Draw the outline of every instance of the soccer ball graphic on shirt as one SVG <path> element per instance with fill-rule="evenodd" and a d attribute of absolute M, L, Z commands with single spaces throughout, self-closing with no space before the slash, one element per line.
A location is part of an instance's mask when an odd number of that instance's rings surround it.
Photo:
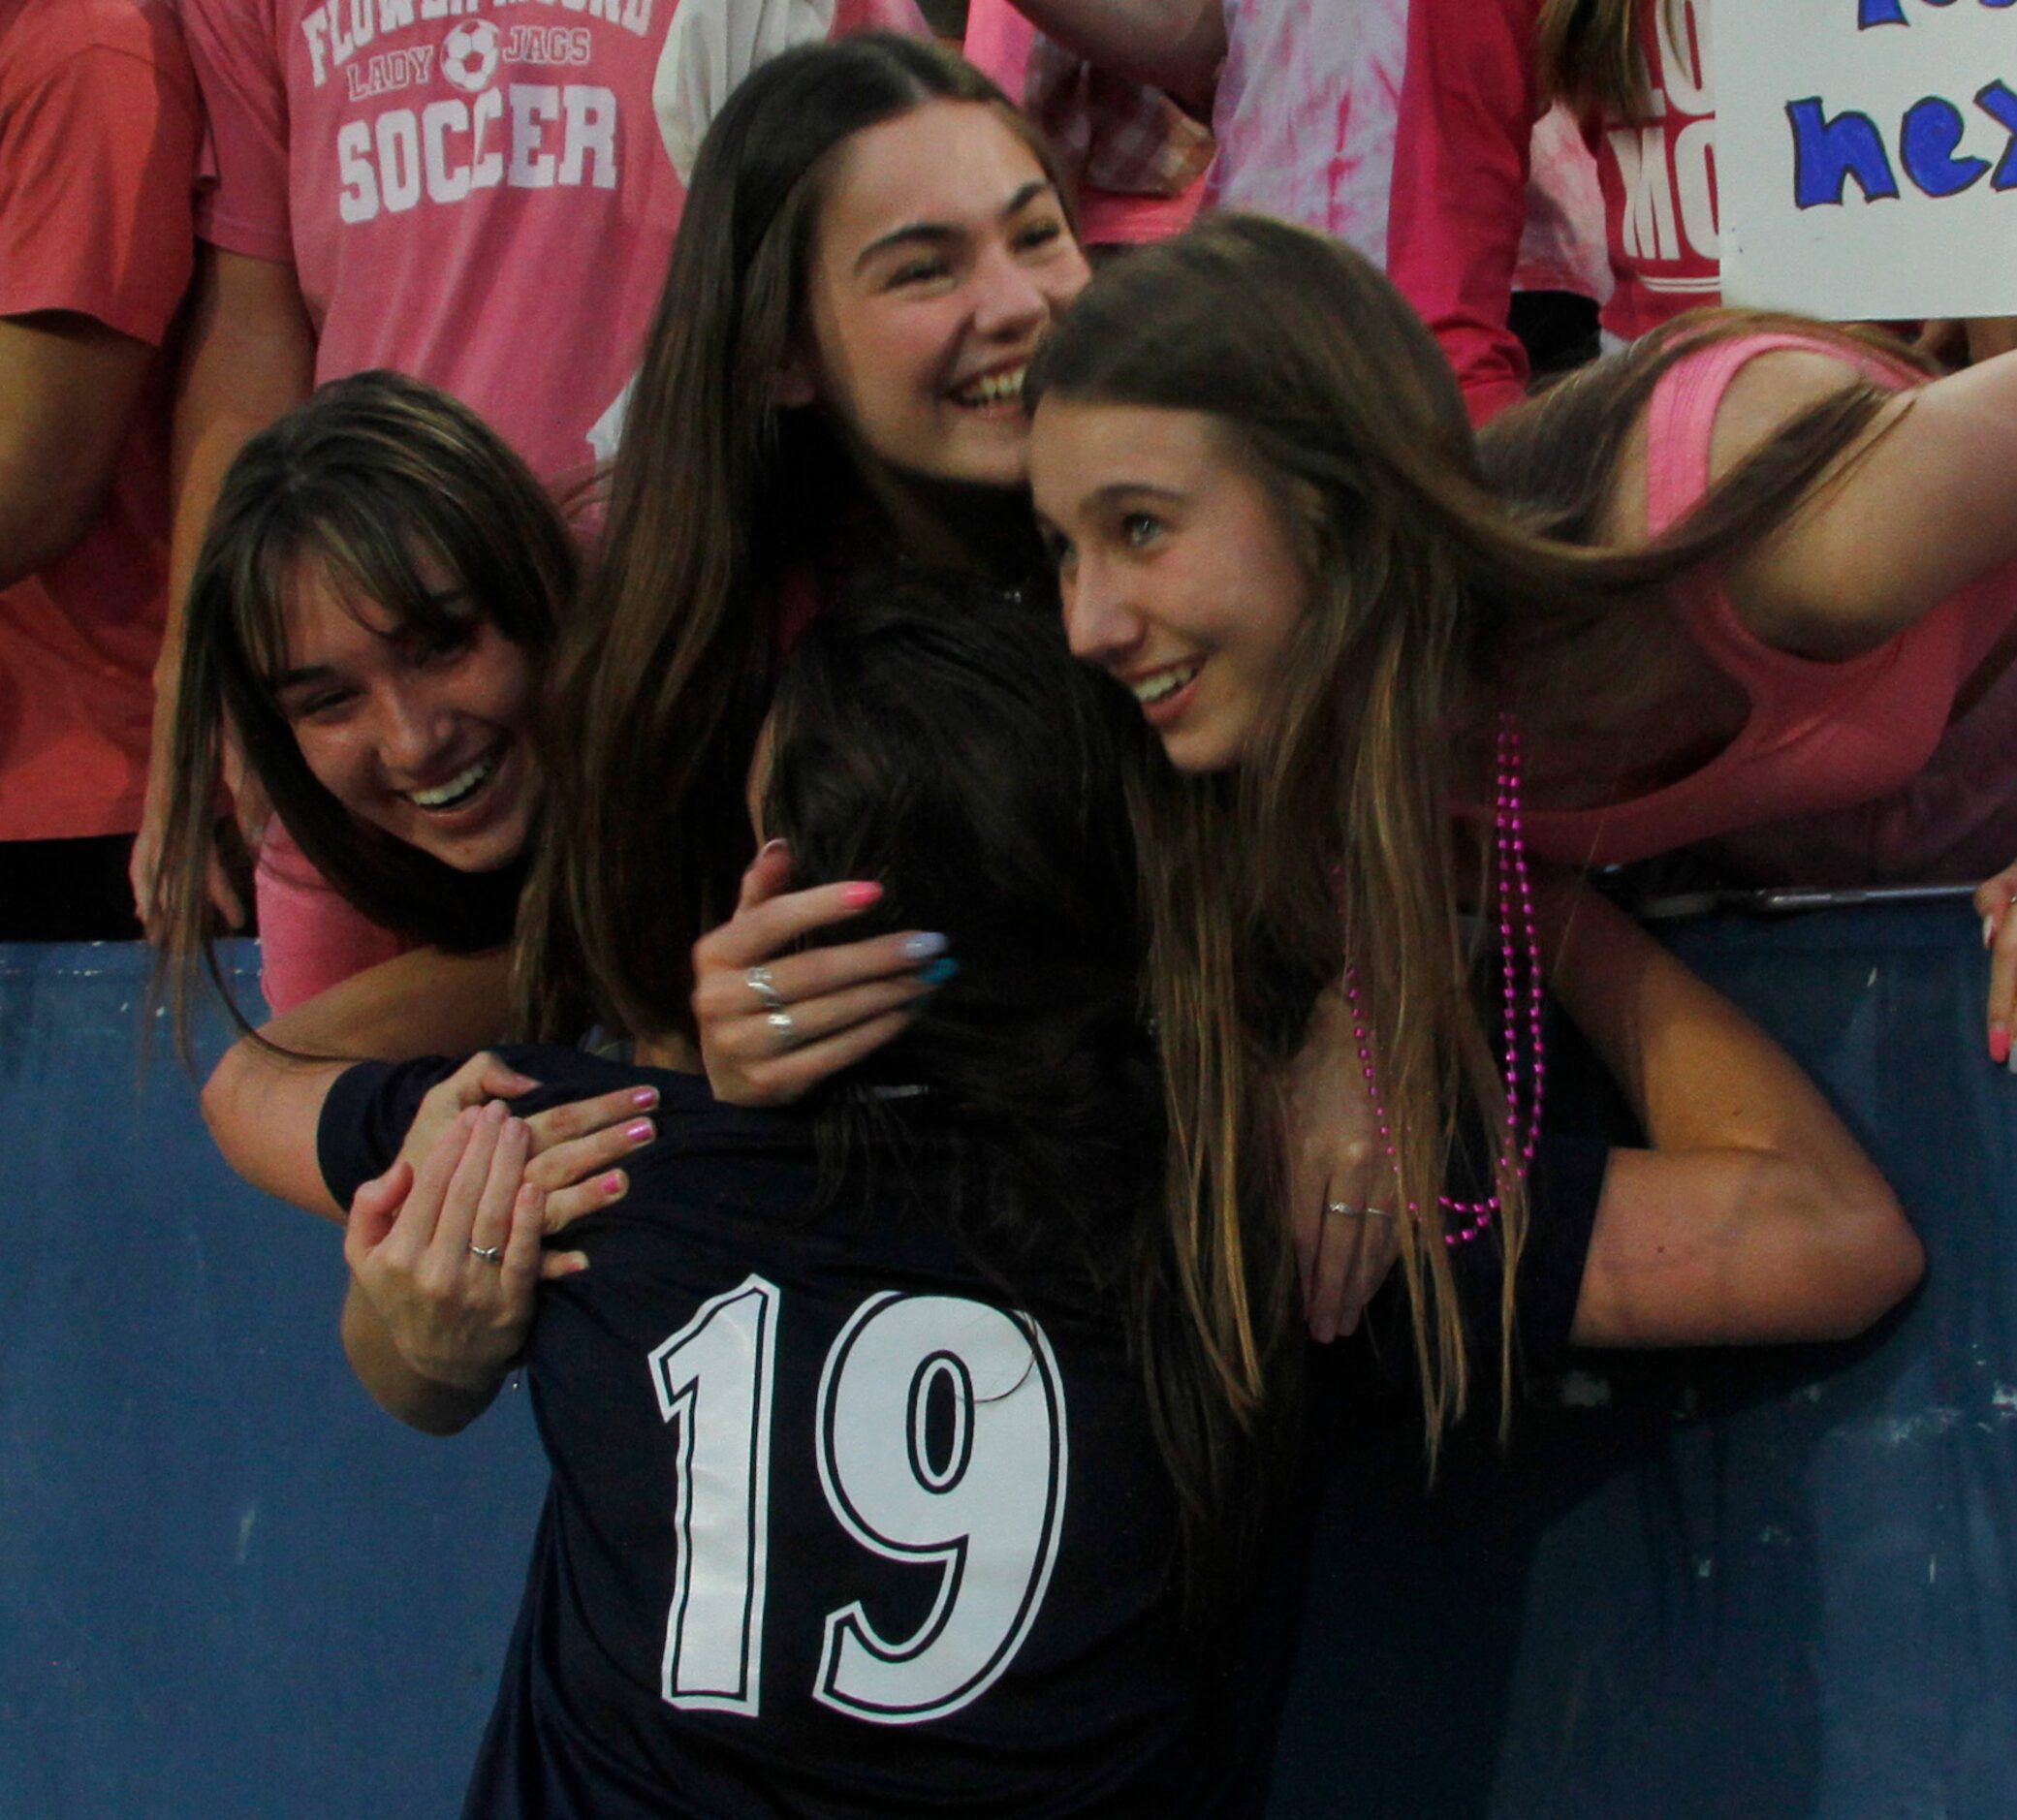
<path fill-rule="evenodd" d="M 441 69 L 451 84 L 471 95 L 487 88 L 495 74 L 500 56 L 500 35 L 497 27 L 487 19 L 460 21 L 450 30 L 442 43 Z"/>

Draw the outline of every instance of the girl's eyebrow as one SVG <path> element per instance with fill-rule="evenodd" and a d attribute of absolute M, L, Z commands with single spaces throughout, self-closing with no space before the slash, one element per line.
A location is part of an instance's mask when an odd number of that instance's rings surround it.
<path fill-rule="evenodd" d="M 269 678 L 268 685 L 274 692 L 279 693 L 305 683 L 323 680 L 330 677 L 335 674 L 332 667 L 326 665 L 315 665 L 287 670 Z"/>
<path fill-rule="evenodd" d="M 1144 495 L 1180 503 L 1189 497 L 1183 490 L 1144 481 L 1121 480 L 1104 484 L 1088 495 L 1087 503 L 1108 507 L 1122 497 Z"/>
<path fill-rule="evenodd" d="M 935 245 L 960 238 L 964 231 L 951 223 L 914 222 L 895 230 L 871 242 L 858 254 L 853 267 L 858 271 L 877 255 L 901 245 L 920 242 Z M 999 219 L 1006 222 L 1028 206 L 1044 193 L 1054 191 L 1055 187 L 1047 177 L 1038 177 L 1026 182 L 1016 191 L 999 212 Z"/>

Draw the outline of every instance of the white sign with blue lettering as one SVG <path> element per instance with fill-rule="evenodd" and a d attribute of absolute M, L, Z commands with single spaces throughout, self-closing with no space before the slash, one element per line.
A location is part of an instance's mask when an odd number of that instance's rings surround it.
<path fill-rule="evenodd" d="M 1731 302 L 1793 309 L 1837 320 L 2017 314 L 2017 0 L 1718 0 L 1715 50 L 1718 106 L 1717 147 L 1724 296 Z"/>

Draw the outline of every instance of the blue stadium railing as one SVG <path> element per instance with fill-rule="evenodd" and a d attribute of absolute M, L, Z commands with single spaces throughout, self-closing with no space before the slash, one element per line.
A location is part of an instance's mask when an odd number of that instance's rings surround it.
<path fill-rule="evenodd" d="M 1416 1460 L 1342 1459 L 1325 1508 L 1270 1811 L 1280 1816 L 1816 1816 L 1820 1820 L 2017 1815 L 2017 1087 L 1981 1057 L 1983 958 L 1965 912 L 1881 910 L 1689 926 L 1676 945 L 1780 1037 L 1827 1085 L 1898 1187 L 1929 1246 L 1928 1285 L 1883 1331 L 1852 1348 L 1586 1360 L 1524 1412 L 1513 1455 L 1459 1447 L 1425 1495 Z M 216 1160 L 166 1042 L 143 1073 L 135 1054 L 145 961 L 132 947 L 0 947 L 0 1820 L 425 1820 L 456 1811 L 517 1601 L 544 1476 L 518 1396 L 452 1444 L 406 1433 L 367 1405 L 333 1340 L 341 1276 L 337 1233 L 245 1190 Z M 248 994 L 251 950 L 231 951 Z"/>

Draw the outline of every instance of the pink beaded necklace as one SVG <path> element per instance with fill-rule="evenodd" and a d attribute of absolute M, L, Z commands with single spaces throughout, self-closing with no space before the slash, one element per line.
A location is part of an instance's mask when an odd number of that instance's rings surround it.
<path fill-rule="evenodd" d="M 1501 1019 L 1506 1114 L 1498 1165 L 1524 1181 L 1535 1151 L 1541 1121 L 1545 1075 L 1542 1029 L 1543 980 L 1523 831 L 1520 736 L 1511 712 L 1501 711 L 1497 737 L 1496 865 L 1493 879 L 1499 935 L 1502 992 Z M 1398 1173 L 1398 1153 L 1377 1078 L 1355 965 L 1347 960 L 1342 976 L 1357 1052 L 1381 1143 Z M 1478 1239 L 1501 1208 L 1497 1192 L 1482 1201 L 1459 1201 L 1445 1194 L 1437 1200 L 1457 1225 L 1442 1232 L 1445 1244 L 1453 1247 Z M 1520 979 L 1523 957 L 1515 953 L 1516 922 L 1525 946 L 1525 1042 L 1523 1054 Z M 1420 1205 L 1408 1202 L 1408 1216 L 1420 1219 Z M 1523 1101 L 1526 1109 L 1525 1132 L 1521 1130 Z"/>

